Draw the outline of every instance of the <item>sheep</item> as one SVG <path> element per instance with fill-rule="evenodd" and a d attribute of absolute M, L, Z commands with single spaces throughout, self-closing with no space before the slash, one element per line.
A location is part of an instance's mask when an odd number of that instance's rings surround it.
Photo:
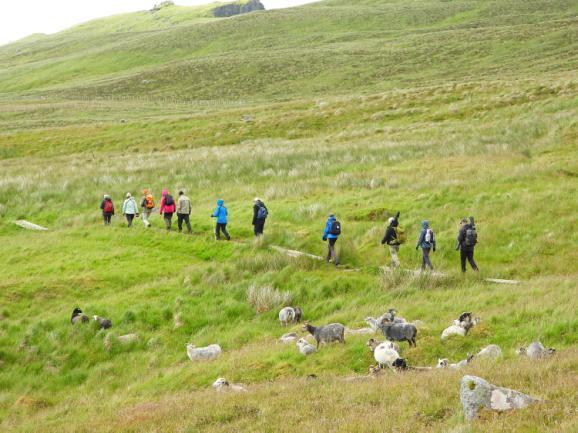
<path fill-rule="evenodd" d="M 553 348 L 546 349 L 541 342 L 537 341 L 532 343 L 527 347 L 522 347 L 516 352 L 520 355 L 525 355 L 532 359 L 537 359 L 545 357 L 554 354 L 556 350 Z"/>
<path fill-rule="evenodd" d="M 300 353 L 306 356 L 310 355 L 316 351 L 315 347 L 307 341 L 302 338 L 298 340 L 296 344 L 299 349 Z"/>
<path fill-rule="evenodd" d="M 190 343 L 186 345 L 188 358 L 192 361 L 203 360 L 211 360 L 217 358 L 222 352 L 221 347 L 217 344 L 212 344 L 206 347 L 197 348 Z"/>
<path fill-rule="evenodd" d="M 71 317 L 71 324 L 74 325 L 78 323 L 85 323 L 89 322 L 89 317 L 84 314 L 83 314 L 81 309 L 77 307 L 73 310 Z"/>
<path fill-rule="evenodd" d="M 295 310 L 291 307 L 285 307 L 279 311 L 279 321 L 280 321 L 282 325 L 286 327 L 289 323 L 294 321 L 295 317 Z"/>
<path fill-rule="evenodd" d="M 364 320 L 374 332 L 377 332 L 379 329 L 379 318 L 377 319 L 373 317 L 369 316 L 370 317 L 366 317 Z"/>
<path fill-rule="evenodd" d="M 407 323 L 407 321 L 402 317 L 398 317 L 396 316 L 397 312 L 397 310 L 391 308 L 379 318 L 383 321 L 384 319 L 388 319 L 390 321 L 394 323 Z"/>
<path fill-rule="evenodd" d="M 374 358 L 377 362 L 381 369 L 382 368 L 386 367 L 391 367 L 394 362 L 400 357 L 398 352 L 392 348 L 386 343 L 382 343 L 375 347 L 374 352 Z"/>
<path fill-rule="evenodd" d="M 112 327 L 112 323 L 111 320 L 99 317 L 100 316 L 94 315 L 93 317 L 94 321 L 98 323 L 99 327 L 102 329 L 108 329 Z"/>
<path fill-rule="evenodd" d="M 344 336 L 345 328 L 342 324 L 338 323 L 334 323 L 323 326 L 317 327 L 313 326 L 306 321 L 302 329 L 304 331 L 308 331 L 315 339 L 317 343 L 317 348 L 319 348 L 320 342 L 327 343 L 337 341 L 344 344 L 345 342 Z"/>
<path fill-rule="evenodd" d="M 285 334 L 284 334 L 280 337 L 279 342 L 286 344 L 294 341 L 297 340 L 297 334 L 295 333 L 287 333 Z"/>
<path fill-rule="evenodd" d="M 494 344 L 492 344 L 487 346 L 478 352 L 477 357 L 483 357 L 496 359 L 502 355 L 502 351 L 500 347 Z"/>
<path fill-rule="evenodd" d="M 368 340 L 366 344 L 370 349 L 373 352 L 378 345 L 383 344 L 387 345 L 387 347 L 399 352 L 399 345 L 393 342 L 389 341 L 380 342 L 372 338 Z"/>
<path fill-rule="evenodd" d="M 247 392 L 247 390 L 244 386 L 237 384 L 233 384 L 229 383 L 226 379 L 222 378 L 218 378 L 212 385 L 213 388 L 218 392 L 231 392 L 229 391 L 238 392 Z"/>
<path fill-rule="evenodd" d="M 473 355 L 469 354 L 468 354 L 467 358 L 464 360 L 459 361 L 458 363 L 454 363 L 450 364 L 448 359 L 439 359 L 436 368 L 442 368 L 459 369 L 463 367 L 464 367 L 471 362 L 474 357 Z"/>
<path fill-rule="evenodd" d="M 303 312 L 301 308 L 299 307 L 295 307 L 294 310 L 295 311 L 294 322 L 299 323 L 301 322 L 303 316 Z"/>
<path fill-rule="evenodd" d="M 417 329 L 414 324 L 404 323 L 394 323 L 385 317 L 380 326 L 380 328 L 387 339 L 391 341 L 407 341 L 410 346 L 416 346 Z"/>
<path fill-rule="evenodd" d="M 445 339 L 452 335 L 466 336 L 470 329 L 480 322 L 480 317 L 472 318 L 472 312 L 465 312 L 460 315 L 459 319 L 454 320 L 453 324 L 443 330 L 441 337 L 443 339 Z"/>

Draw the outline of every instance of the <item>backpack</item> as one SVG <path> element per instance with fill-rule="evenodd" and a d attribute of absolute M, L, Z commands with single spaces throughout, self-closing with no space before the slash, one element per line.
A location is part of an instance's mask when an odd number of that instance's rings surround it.
<path fill-rule="evenodd" d="M 476 228 L 474 227 L 470 227 L 466 229 L 464 243 L 466 246 L 471 247 L 475 246 L 477 243 L 477 235 Z"/>
<path fill-rule="evenodd" d="M 435 237 L 434 232 L 430 229 L 432 228 L 428 228 L 426 231 L 425 237 L 424 238 L 425 242 L 429 244 L 433 244 L 435 241 Z"/>
<path fill-rule="evenodd" d="M 406 242 L 407 238 L 407 236 L 405 231 L 402 227 L 398 226 L 394 228 L 394 231 L 396 236 L 397 244 L 401 244 L 400 245 Z"/>
<path fill-rule="evenodd" d="M 264 206 L 260 206 L 257 213 L 257 219 L 266 219 L 268 215 L 268 211 L 266 207 Z"/>
<path fill-rule="evenodd" d="M 329 232 L 330 234 L 335 235 L 340 235 L 341 233 L 341 224 L 339 221 L 335 220 L 331 223 L 331 226 Z"/>
<path fill-rule="evenodd" d="M 103 208 L 103 212 L 108 213 L 112 213 L 114 209 L 114 208 L 113 204 L 111 200 L 105 200 Z"/>
<path fill-rule="evenodd" d="M 168 193 L 165 197 L 164 205 L 167 206 L 173 206 L 175 203 L 173 197 L 169 194 Z"/>
<path fill-rule="evenodd" d="M 146 208 L 149 209 L 153 209 L 154 207 L 154 200 L 152 195 L 149 194 L 145 196 L 145 198 L 144 202 Z"/>

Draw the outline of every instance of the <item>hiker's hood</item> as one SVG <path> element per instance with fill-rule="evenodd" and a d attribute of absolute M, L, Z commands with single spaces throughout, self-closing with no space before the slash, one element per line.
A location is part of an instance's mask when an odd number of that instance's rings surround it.
<path fill-rule="evenodd" d="M 126 197 L 127 199 L 132 197 L 131 193 L 129 192 L 127 192 Z"/>
<path fill-rule="evenodd" d="M 167 195 L 168 195 L 168 191 L 167 189 L 163 189 L 162 194 L 163 197 Z"/>
<path fill-rule="evenodd" d="M 422 226 L 425 230 L 426 229 L 429 227 L 429 221 L 427 220 L 423 220 L 422 222 Z"/>
<path fill-rule="evenodd" d="M 329 221 L 333 221 L 337 219 L 336 218 L 334 214 L 330 214 L 328 219 Z"/>
<path fill-rule="evenodd" d="M 218 199 L 217 201 L 217 205 L 220 206 L 222 206 L 224 204 L 224 200 L 222 199 Z"/>
<path fill-rule="evenodd" d="M 390 227 L 396 227 L 398 226 L 398 222 L 396 218 L 392 217 L 390 217 L 388 221 L 389 228 Z"/>

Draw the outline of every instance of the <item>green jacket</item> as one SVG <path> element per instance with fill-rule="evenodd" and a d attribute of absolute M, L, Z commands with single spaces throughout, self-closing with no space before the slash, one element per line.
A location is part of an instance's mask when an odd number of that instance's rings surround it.
<path fill-rule="evenodd" d="M 190 200 L 187 196 L 183 195 L 180 195 L 177 202 L 177 206 L 176 210 L 177 214 L 181 214 L 190 215 L 192 210 L 192 206 Z"/>

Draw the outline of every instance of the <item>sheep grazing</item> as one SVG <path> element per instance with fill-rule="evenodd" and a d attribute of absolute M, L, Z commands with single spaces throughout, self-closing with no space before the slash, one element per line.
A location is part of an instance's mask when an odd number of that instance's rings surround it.
<path fill-rule="evenodd" d="M 406 359 L 402 358 L 398 358 L 393 362 L 391 366 L 394 370 L 399 371 L 404 371 L 410 369 L 410 368 L 407 363 Z"/>
<path fill-rule="evenodd" d="M 303 315 L 303 312 L 301 308 L 299 307 L 295 307 L 294 310 L 295 313 L 294 318 L 294 322 L 296 323 L 300 323 L 302 319 Z"/>
<path fill-rule="evenodd" d="M 89 317 L 84 314 L 83 314 L 81 309 L 77 307 L 73 311 L 71 317 L 71 324 L 74 325 L 78 323 L 85 323 L 89 322 Z"/>
<path fill-rule="evenodd" d="M 191 361 L 210 360 L 217 358 L 222 353 L 222 349 L 218 344 L 214 344 L 204 347 L 198 348 L 190 343 L 186 345 L 187 351 L 187 355 Z"/>
<path fill-rule="evenodd" d="M 390 346 L 388 343 L 382 343 L 375 347 L 373 352 L 374 358 L 378 364 L 380 368 L 391 367 L 396 360 L 400 357 L 398 352 L 392 348 Z"/>
<path fill-rule="evenodd" d="M 315 347 L 306 340 L 302 338 L 298 340 L 296 344 L 299 349 L 300 353 L 306 356 L 310 355 L 316 351 Z"/>
<path fill-rule="evenodd" d="M 295 333 L 286 333 L 280 337 L 279 342 L 283 343 L 284 344 L 290 343 L 297 340 L 297 334 Z"/>
<path fill-rule="evenodd" d="M 338 323 L 329 324 L 321 327 L 316 327 L 306 322 L 302 329 L 304 331 L 308 331 L 316 339 L 318 349 L 321 342 L 326 343 L 337 341 L 341 343 L 345 343 L 344 335 L 345 331 L 345 328 L 342 324 Z"/>
<path fill-rule="evenodd" d="M 466 366 L 467 365 L 471 362 L 474 357 L 473 355 L 469 354 L 468 353 L 467 359 L 459 361 L 458 363 L 454 363 L 450 364 L 448 359 L 439 359 L 436 368 L 442 368 L 459 369 Z"/>
<path fill-rule="evenodd" d="M 555 353 L 556 350 L 553 348 L 546 349 L 541 342 L 537 341 L 532 343 L 527 347 L 522 347 L 516 352 L 520 355 L 525 355 L 532 359 L 538 359 L 546 357 Z"/>
<path fill-rule="evenodd" d="M 226 379 L 222 378 L 218 378 L 211 386 L 218 392 L 247 392 L 247 390 L 244 386 L 237 384 L 233 384 L 229 383 Z"/>
<path fill-rule="evenodd" d="M 452 335 L 466 336 L 470 329 L 480 322 L 480 317 L 473 318 L 471 312 L 465 312 L 460 315 L 459 319 L 455 320 L 452 325 L 443 330 L 441 337 L 443 339 L 445 339 Z"/>
<path fill-rule="evenodd" d="M 487 346 L 478 352 L 477 357 L 482 357 L 495 359 L 501 356 L 502 355 L 502 351 L 500 347 L 494 344 L 492 344 Z"/>
<path fill-rule="evenodd" d="M 407 341 L 410 346 L 416 346 L 417 329 L 414 324 L 406 323 L 394 323 L 385 317 L 380 326 L 380 328 L 387 339 L 391 341 Z"/>
<path fill-rule="evenodd" d="M 112 327 L 112 323 L 111 320 L 99 317 L 100 316 L 94 315 L 93 317 L 94 321 L 96 321 L 101 329 L 108 329 Z"/>

